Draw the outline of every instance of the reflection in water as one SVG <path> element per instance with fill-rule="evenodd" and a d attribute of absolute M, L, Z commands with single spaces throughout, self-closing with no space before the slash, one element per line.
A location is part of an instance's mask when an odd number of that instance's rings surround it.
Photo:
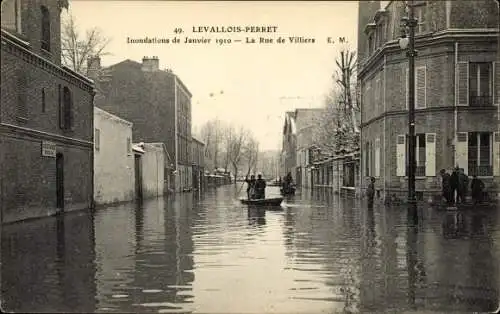
<path fill-rule="evenodd" d="M 498 248 L 500 232 L 497 212 L 441 212 L 420 207 L 418 221 L 403 207 L 378 207 L 368 210 L 365 204 L 356 200 L 343 200 L 325 190 L 303 193 L 287 200 L 288 206 L 282 211 L 268 211 L 239 204 L 237 193 L 239 185 L 208 190 L 204 194 L 183 193 L 170 198 L 147 200 L 140 204 L 121 205 L 97 211 L 94 217 L 86 214 L 73 214 L 4 226 L 2 232 L 2 301 L 5 308 L 13 311 L 176 313 L 192 312 L 311 313 L 403 312 L 408 311 L 468 312 L 493 310 L 498 303 L 500 254 Z M 269 196 L 280 192 L 269 188 Z"/>

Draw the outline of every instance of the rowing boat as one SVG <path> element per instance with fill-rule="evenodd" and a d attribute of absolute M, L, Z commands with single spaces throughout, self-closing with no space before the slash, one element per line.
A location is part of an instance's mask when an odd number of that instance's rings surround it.
<path fill-rule="evenodd" d="M 252 199 L 250 200 L 246 199 L 242 199 L 240 200 L 242 204 L 248 205 L 259 206 L 269 207 L 278 206 L 282 203 L 283 199 L 282 197 L 277 197 L 279 198 L 256 199 Z"/>

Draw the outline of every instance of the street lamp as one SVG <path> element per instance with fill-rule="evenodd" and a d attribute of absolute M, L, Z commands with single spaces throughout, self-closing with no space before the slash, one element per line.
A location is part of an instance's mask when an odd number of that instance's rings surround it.
<path fill-rule="evenodd" d="M 416 54 L 415 45 L 415 27 L 418 25 L 414 15 L 414 7 L 413 0 L 409 0 L 406 4 L 408 8 L 408 15 L 402 18 L 403 29 L 404 31 L 399 41 L 400 48 L 403 50 L 407 50 L 407 54 L 409 61 L 409 66 L 408 73 L 409 77 L 408 96 L 409 97 L 408 102 L 409 107 L 408 116 L 408 131 L 409 135 L 408 144 L 408 158 L 409 162 L 408 175 L 408 204 L 416 204 L 415 185 L 416 156 L 415 129 L 415 58 Z"/>

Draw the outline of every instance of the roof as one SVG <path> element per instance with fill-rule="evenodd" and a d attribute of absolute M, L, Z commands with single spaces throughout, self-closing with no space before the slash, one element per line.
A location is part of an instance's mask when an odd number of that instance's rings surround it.
<path fill-rule="evenodd" d="M 108 69 L 110 70 L 114 68 L 125 66 L 133 68 L 135 70 L 142 71 L 142 63 L 133 60 L 127 59 L 125 60 L 120 62 L 103 68 L 104 69 Z M 180 78 L 180 77 L 171 71 L 164 70 L 158 69 L 160 70 L 154 73 L 159 73 L 173 78 L 177 80 L 177 82 L 182 88 L 189 96 L 190 97 L 192 97 L 192 94 Z"/>

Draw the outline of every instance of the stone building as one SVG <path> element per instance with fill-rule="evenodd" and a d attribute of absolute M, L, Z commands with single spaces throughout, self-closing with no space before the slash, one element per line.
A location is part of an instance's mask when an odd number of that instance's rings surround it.
<path fill-rule="evenodd" d="M 132 149 L 132 123 L 122 119 L 94 106 L 94 200 L 96 205 L 107 204 L 134 200 L 134 155 Z"/>
<path fill-rule="evenodd" d="M 6 0 L 1 2 L 1 95 L 0 120 L 0 202 L 2 222 L 10 222 L 24 219 L 50 215 L 60 212 L 91 208 L 93 200 L 93 105 L 94 87 L 90 80 L 61 65 L 60 13 L 68 5 L 67 1 L 32 1 Z"/>
<path fill-rule="evenodd" d="M 285 120 L 283 128 L 282 148 L 281 157 L 281 176 L 284 177 L 290 172 L 295 182 L 296 179 L 296 153 L 297 155 L 296 147 L 296 143 L 297 137 L 295 119 L 295 112 L 285 112 Z"/>
<path fill-rule="evenodd" d="M 126 60 L 103 69 L 102 70 L 99 57 L 89 58 L 89 77 L 97 77 L 96 72 L 106 73 L 106 79 L 99 79 L 97 84 L 102 94 L 96 97 L 96 106 L 129 121 L 134 124 L 133 137 L 135 142 L 161 142 L 165 144 L 168 155 L 165 161 L 165 184 L 164 191 L 168 191 L 168 187 L 180 191 L 191 188 L 192 182 L 191 151 L 191 94 L 176 74 L 169 70 L 160 70 L 158 57 L 144 57 L 141 63 L 130 60 Z"/>
<path fill-rule="evenodd" d="M 309 158 L 309 150 L 312 144 L 314 144 L 314 127 L 316 127 L 321 115 L 324 111 L 324 108 L 306 108 L 302 109 L 296 109 L 294 114 L 295 118 L 296 132 L 296 181 L 298 186 L 305 188 L 310 188 L 312 184 L 311 164 Z"/>
<path fill-rule="evenodd" d="M 469 175 L 478 175 L 485 183 L 490 196 L 494 196 L 500 174 L 500 136 L 498 132 L 499 96 L 500 84 L 497 54 L 498 26 L 498 3 L 493 0 L 479 1 L 416 1 L 415 14 L 418 20 L 416 32 L 415 89 L 417 161 L 416 178 L 417 198 L 426 200 L 440 191 L 439 169 L 452 169 L 456 164 Z M 361 132 L 363 182 L 369 175 L 377 178 L 376 186 L 385 196 L 395 194 L 405 199 L 407 194 L 407 178 L 408 160 L 407 156 L 408 104 L 408 58 L 397 43 L 401 33 L 400 21 L 405 12 L 404 2 L 391 1 L 385 7 L 373 12 L 373 6 L 366 6 L 360 1 L 359 10 L 372 12 L 374 17 L 366 25 L 358 25 L 365 33 L 366 50 L 359 62 L 358 83 L 361 88 L 362 127 Z"/>

